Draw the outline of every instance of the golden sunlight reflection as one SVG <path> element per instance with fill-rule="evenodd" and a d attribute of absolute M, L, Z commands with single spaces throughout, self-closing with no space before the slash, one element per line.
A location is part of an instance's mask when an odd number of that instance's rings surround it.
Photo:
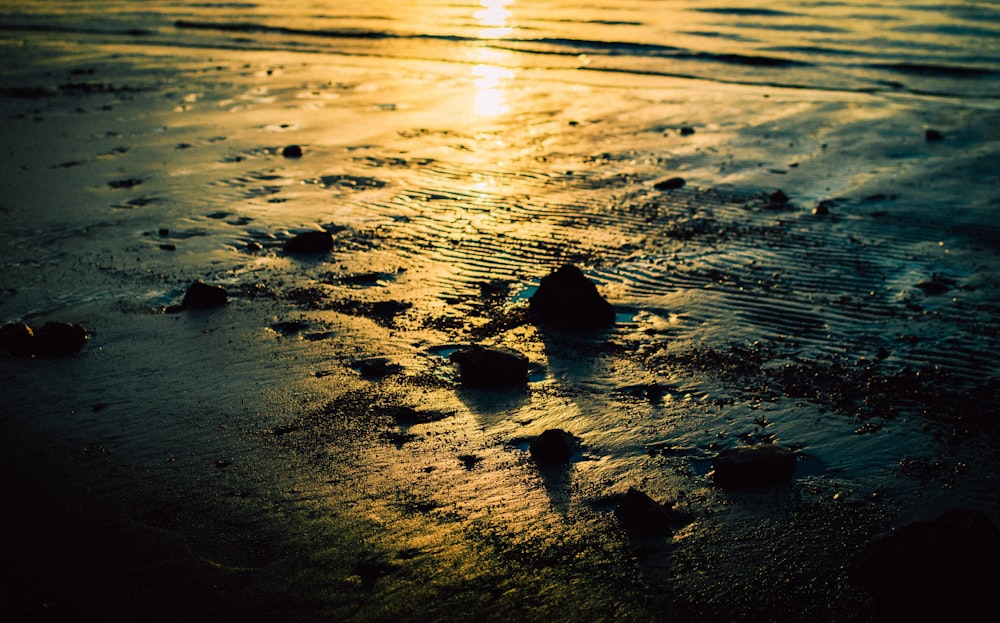
<path fill-rule="evenodd" d="M 479 23 L 483 27 L 478 36 L 485 39 L 506 37 L 512 33 L 513 29 L 508 24 L 511 13 L 506 7 L 511 4 L 514 0 L 479 0 L 482 8 L 476 12 L 475 16 Z"/>
<path fill-rule="evenodd" d="M 475 77 L 474 83 L 476 87 L 475 101 L 474 106 L 476 112 L 481 115 L 492 116 L 508 112 L 509 108 L 505 100 L 504 83 L 514 77 L 514 72 L 508 68 L 492 65 L 480 64 L 472 67 L 472 72 Z"/>
<path fill-rule="evenodd" d="M 479 63 L 472 68 L 475 88 L 474 110 L 478 115 L 491 116 L 503 114 L 510 111 L 505 99 L 505 84 L 514 77 L 514 71 L 502 65 L 505 55 L 498 50 L 485 48 L 477 50 Z M 509 36 L 514 30 L 509 24 L 511 12 L 508 8 L 515 0 L 480 0 L 481 9 L 477 10 L 474 15 L 482 29 L 479 33 L 479 37 L 485 39 L 495 39 Z"/>

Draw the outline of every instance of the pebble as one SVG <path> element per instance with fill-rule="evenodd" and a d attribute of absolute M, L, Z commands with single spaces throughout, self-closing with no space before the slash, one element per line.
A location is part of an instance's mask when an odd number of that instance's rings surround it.
<path fill-rule="evenodd" d="M 220 286 L 209 285 L 197 279 L 188 289 L 182 301 L 182 307 L 190 309 L 208 309 L 220 307 L 227 305 L 228 301 L 228 296 L 226 290 Z"/>
<path fill-rule="evenodd" d="M 298 234 L 286 242 L 284 246 L 284 250 L 286 254 L 297 255 L 312 255 L 326 253 L 330 252 L 333 247 L 333 235 L 326 231 L 316 230 Z"/>
<path fill-rule="evenodd" d="M 284 147 L 282 151 L 282 156 L 286 158 L 298 158 L 302 157 L 303 153 L 302 148 L 298 145 L 289 145 Z"/>

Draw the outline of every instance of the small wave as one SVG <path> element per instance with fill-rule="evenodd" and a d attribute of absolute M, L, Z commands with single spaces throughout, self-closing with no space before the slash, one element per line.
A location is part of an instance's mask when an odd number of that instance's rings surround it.
<path fill-rule="evenodd" d="M 722 7 L 720 8 L 699 8 L 694 10 L 698 12 L 705 13 L 732 16 L 765 17 L 782 16 L 787 16 L 794 15 L 794 13 L 771 9 L 735 7 Z"/>
<path fill-rule="evenodd" d="M 997 75 L 996 71 L 982 68 L 946 65 L 899 63 L 892 63 L 888 64 L 872 64 L 868 66 L 877 69 L 888 70 L 907 74 L 931 77 L 967 78 L 983 78 Z"/>
<path fill-rule="evenodd" d="M 34 23 L 20 24 L 6 24 L 0 23 L 0 31 L 17 32 L 36 32 L 80 34 L 118 35 L 136 37 L 154 35 L 153 31 L 142 28 L 108 29 L 101 29 L 78 26 L 69 26 L 54 24 L 38 24 Z"/>

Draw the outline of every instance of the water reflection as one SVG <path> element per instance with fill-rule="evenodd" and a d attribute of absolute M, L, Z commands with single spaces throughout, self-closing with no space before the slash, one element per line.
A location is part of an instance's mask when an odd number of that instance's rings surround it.
<path fill-rule="evenodd" d="M 512 4 L 514 0 L 480 0 L 482 8 L 475 13 L 475 17 L 483 27 L 478 36 L 483 39 L 508 37 L 514 29 L 507 23 L 512 14 L 506 7 Z"/>
<path fill-rule="evenodd" d="M 480 63 L 472 68 L 472 72 L 475 77 L 474 82 L 476 89 L 474 108 L 479 115 L 491 116 L 502 114 L 509 111 L 509 107 L 506 103 L 504 86 L 515 76 L 513 71 L 505 67 Z"/>
<path fill-rule="evenodd" d="M 510 111 L 505 96 L 505 88 L 508 82 L 514 78 L 515 72 L 501 63 L 509 54 L 493 49 L 482 48 L 477 51 L 478 60 L 484 61 L 472 68 L 476 90 L 473 107 L 477 114 L 485 116 L 496 116 Z M 475 16 L 482 28 L 477 36 L 482 39 L 496 39 L 509 36 L 514 30 L 510 25 L 511 12 L 508 8 L 514 0 L 480 0 L 482 9 L 476 11 Z"/>

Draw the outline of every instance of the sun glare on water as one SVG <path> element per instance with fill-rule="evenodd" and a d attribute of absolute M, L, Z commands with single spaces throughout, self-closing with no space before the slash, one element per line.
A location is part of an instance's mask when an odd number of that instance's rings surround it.
<path fill-rule="evenodd" d="M 499 51 L 484 48 L 477 51 L 478 55 L 483 62 L 472 67 L 473 81 L 476 89 L 474 107 L 476 113 L 485 116 L 493 116 L 503 114 L 510 110 L 505 100 L 505 85 L 516 76 L 514 71 L 499 64 L 504 54 Z M 513 33 L 513 29 L 510 25 L 511 12 L 508 8 L 514 0 L 480 0 L 482 9 L 476 11 L 475 17 L 482 28 L 477 36 L 482 39 L 496 39 L 506 37 Z"/>
<path fill-rule="evenodd" d="M 508 36 L 513 33 L 513 28 L 508 25 L 511 13 L 507 8 L 514 0 L 480 0 L 482 8 L 475 13 L 475 17 L 483 28 L 479 33 L 479 38 L 500 38 Z"/>

